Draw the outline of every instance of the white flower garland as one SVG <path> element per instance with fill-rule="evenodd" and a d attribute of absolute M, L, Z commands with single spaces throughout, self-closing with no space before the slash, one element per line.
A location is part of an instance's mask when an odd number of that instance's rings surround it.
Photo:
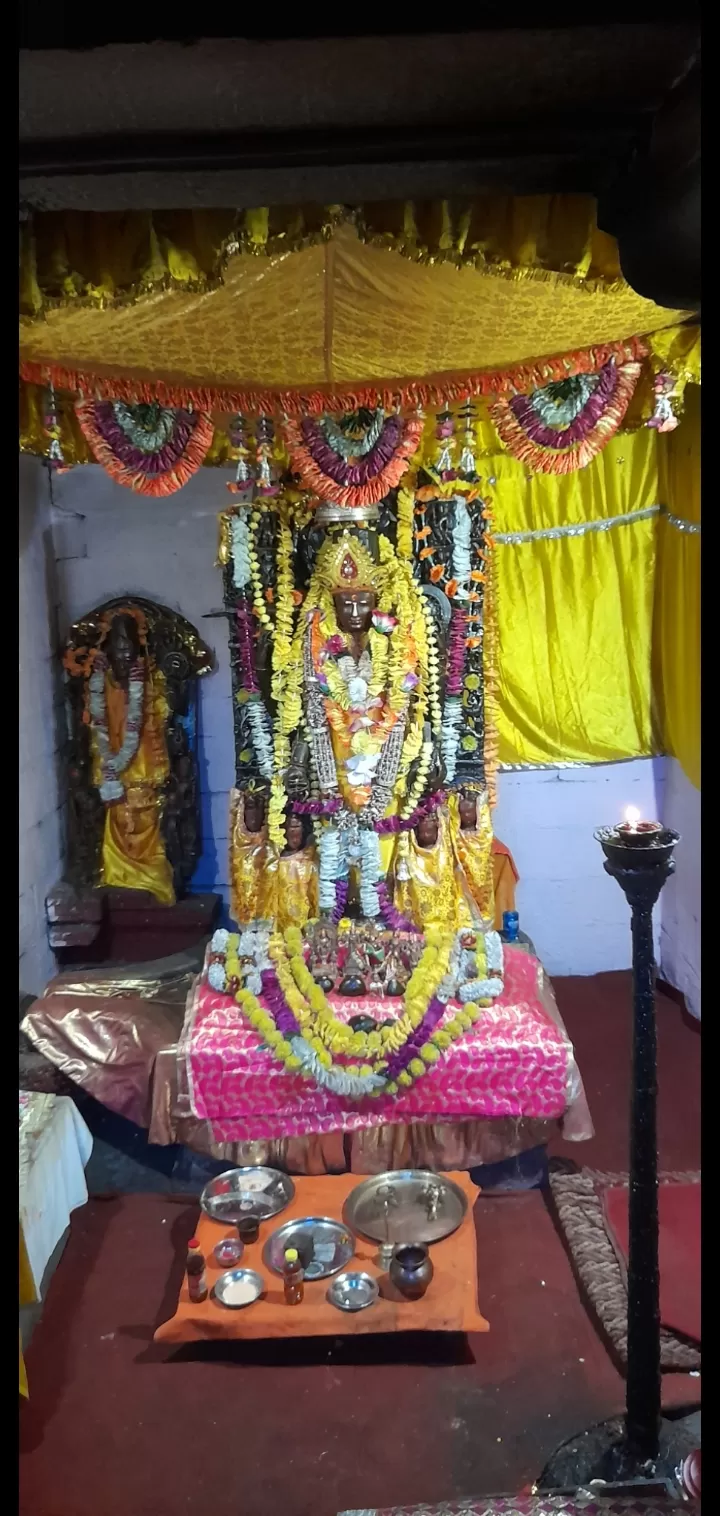
<path fill-rule="evenodd" d="M 263 700 L 259 697 L 247 700 L 246 709 L 251 731 L 254 752 L 261 776 L 266 779 L 272 779 L 274 770 L 273 761 L 273 737 L 271 721 Z"/>
<path fill-rule="evenodd" d="M 351 1075 L 335 1066 L 327 1068 L 323 1065 L 314 1049 L 301 1037 L 294 1037 L 289 1040 L 292 1051 L 302 1064 L 304 1073 L 309 1073 L 317 1083 L 337 1095 L 357 1099 L 365 1098 L 373 1089 L 382 1089 L 386 1080 L 382 1074 Z"/>
<path fill-rule="evenodd" d="M 319 843 L 319 868 L 318 901 L 320 910 L 333 910 L 336 903 L 335 883 L 342 875 L 342 870 L 345 860 L 340 835 L 336 827 L 329 825 L 321 833 Z"/>
<path fill-rule="evenodd" d="M 463 718 L 462 700 L 460 696 L 447 696 L 442 718 L 441 741 L 441 751 L 446 773 L 446 781 L 451 784 L 455 777 L 457 762 L 457 755 Z"/>
<path fill-rule="evenodd" d="M 489 970 L 500 974 L 504 974 L 504 952 L 502 940 L 497 931 L 493 930 L 485 933 L 485 948 L 487 965 Z"/>
<path fill-rule="evenodd" d="M 141 734 L 145 682 L 143 661 L 136 658 L 130 671 L 124 736 L 120 749 L 113 754 L 109 739 L 105 687 L 105 680 L 108 664 L 104 654 L 98 653 L 89 682 L 89 713 L 98 748 L 101 770 L 100 796 L 107 805 L 124 797 L 124 787 L 119 777 L 128 767 L 137 753 Z"/>
<path fill-rule="evenodd" d="M 466 599 L 468 595 L 468 587 L 471 571 L 471 519 L 464 498 L 458 495 L 455 500 L 452 560 L 453 576 L 459 587 L 456 593 L 455 599 Z"/>
<path fill-rule="evenodd" d="M 230 518 L 231 524 L 231 546 L 233 566 L 233 581 L 236 589 L 243 590 L 251 579 L 251 565 L 249 549 L 250 535 L 247 511 L 241 510 L 237 515 Z"/>
<path fill-rule="evenodd" d="M 360 890 L 360 902 L 362 911 L 365 917 L 372 918 L 376 917 L 380 911 L 377 889 L 381 870 L 379 837 L 374 830 L 363 829 L 359 837 L 361 865 Z"/>

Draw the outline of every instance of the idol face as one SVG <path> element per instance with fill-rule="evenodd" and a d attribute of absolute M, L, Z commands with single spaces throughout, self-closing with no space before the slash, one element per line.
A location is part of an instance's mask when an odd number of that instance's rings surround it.
<path fill-rule="evenodd" d="M 437 818 L 433 813 L 422 818 L 415 827 L 415 834 L 417 841 L 421 847 L 432 847 L 437 843 L 439 832 L 439 827 Z"/>
<path fill-rule="evenodd" d="M 140 652 L 140 643 L 136 623 L 132 617 L 118 615 L 112 620 L 107 639 L 106 650 L 109 667 L 117 683 L 124 684 L 128 682 L 132 667 Z"/>
<path fill-rule="evenodd" d="M 301 816 L 291 813 L 286 822 L 285 831 L 287 847 L 290 852 L 295 852 L 301 850 L 303 846 L 304 836 L 304 830 Z"/>
<path fill-rule="evenodd" d="M 375 592 L 367 589 L 346 590 L 336 592 L 333 597 L 337 621 L 340 629 L 348 634 L 355 635 L 367 633 L 371 627 L 372 615 L 377 603 Z"/>
<path fill-rule="evenodd" d="M 265 800 L 262 794 L 249 791 L 245 793 L 243 816 L 246 831 L 250 833 L 257 833 L 262 830 L 265 819 Z"/>

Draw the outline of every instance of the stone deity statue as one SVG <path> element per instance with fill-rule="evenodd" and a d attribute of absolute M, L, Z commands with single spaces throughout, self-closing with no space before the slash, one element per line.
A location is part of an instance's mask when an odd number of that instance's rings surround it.
<path fill-rule="evenodd" d="M 103 886 L 148 891 L 162 904 L 172 904 L 184 890 L 199 860 L 199 834 L 195 748 L 196 724 L 196 678 L 214 668 L 213 656 L 188 621 L 159 604 L 130 598 L 111 601 L 91 612 L 71 629 L 64 654 L 71 734 L 68 770 L 70 811 L 69 870 L 71 881 L 82 887 Z"/>

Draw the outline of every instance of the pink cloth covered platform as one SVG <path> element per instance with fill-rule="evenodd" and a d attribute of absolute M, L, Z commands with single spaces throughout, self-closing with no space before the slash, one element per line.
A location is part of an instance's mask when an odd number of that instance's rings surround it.
<path fill-rule="evenodd" d="M 284 1069 L 261 1043 L 230 997 L 211 990 L 204 973 L 192 993 L 177 1056 L 184 1062 L 192 1115 L 209 1123 L 215 1142 L 222 1143 L 276 1139 L 341 1130 L 348 1132 L 390 1124 L 512 1117 L 556 1120 L 565 1117 L 573 1129 L 564 1131 L 567 1137 L 590 1135 L 589 1116 L 572 1048 L 542 966 L 525 951 L 505 947 L 505 991 L 474 1028 L 450 1048 L 413 1086 L 394 1097 L 383 1097 L 353 1104 Z M 381 1011 L 382 1002 L 331 997 L 338 1014 L 345 1020 L 360 1010 Z M 399 1001 L 384 1003 L 397 1014 Z"/>

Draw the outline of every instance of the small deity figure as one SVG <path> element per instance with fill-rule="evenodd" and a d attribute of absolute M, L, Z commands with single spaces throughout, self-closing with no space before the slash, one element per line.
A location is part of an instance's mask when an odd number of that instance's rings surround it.
<path fill-rule="evenodd" d="M 395 939 L 392 943 L 385 959 L 383 977 L 383 993 L 389 997 L 398 997 L 403 995 L 412 971 L 405 949 L 399 940 Z"/>
<path fill-rule="evenodd" d="M 232 789 L 230 796 L 230 864 L 231 910 L 233 918 L 239 924 L 245 924 L 258 919 L 275 920 L 278 894 L 278 858 L 268 842 L 266 822 L 266 794 L 260 787 L 249 787 L 243 790 Z"/>
<path fill-rule="evenodd" d="M 345 996 L 361 996 L 367 993 L 367 981 L 370 966 L 361 935 L 356 930 L 352 929 L 348 937 L 348 945 L 343 970 L 343 976 L 338 987 L 338 993 Z"/>
<path fill-rule="evenodd" d="M 403 834 L 398 839 L 395 868 L 394 906 L 403 914 L 422 927 L 433 925 L 446 927 L 461 926 L 472 919 L 463 894 L 456 881 L 448 820 L 440 808 L 421 818 L 412 832 Z"/>
<path fill-rule="evenodd" d="M 303 928 L 307 922 L 317 916 L 317 865 L 315 847 L 309 843 L 306 833 L 306 824 L 303 817 L 290 811 L 285 822 L 286 847 L 279 858 L 276 919 L 280 930 L 285 930 L 290 924 Z"/>
<path fill-rule="evenodd" d="M 150 602 L 132 599 L 107 602 L 72 627 L 64 656 L 71 721 L 71 753 L 68 771 L 71 818 L 85 818 L 82 826 L 70 829 L 70 875 L 77 884 L 149 891 L 160 903 L 172 905 L 194 871 L 199 854 L 199 828 L 194 743 L 195 726 L 195 678 L 213 669 L 213 656 L 189 623 L 175 613 Z M 81 793 L 90 791 L 89 803 L 81 803 Z"/>
<path fill-rule="evenodd" d="M 486 792 L 462 792 L 451 796 L 448 805 L 450 838 L 456 867 L 456 878 L 473 922 L 487 930 L 493 926 L 495 913 L 493 869 L 493 835 L 490 809 Z"/>
<path fill-rule="evenodd" d="M 310 948 L 309 964 L 310 972 L 318 985 L 327 993 L 333 989 L 337 975 L 337 930 L 330 920 L 323 918 L 313 922 L 306 928 L 305 936 Z"/>

